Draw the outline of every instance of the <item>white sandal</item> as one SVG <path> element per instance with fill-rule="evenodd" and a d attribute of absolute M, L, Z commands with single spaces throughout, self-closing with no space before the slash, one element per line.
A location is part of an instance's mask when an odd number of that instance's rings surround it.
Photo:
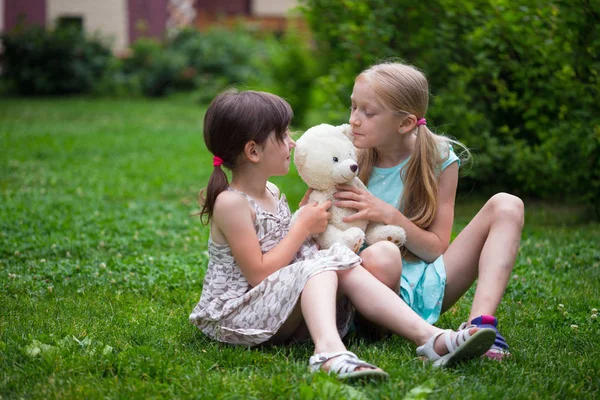
<path fill-rule="evenodd" d="M 315 354 L 309 358 L 309 365 L 311 372 L 319 372 L 324 364 L 329 360 L 334 359 L 331 363 L 327 374 L 335 374 L 337 378 L 342 380 L 358 378 L 372 378 L 385 379 L 389 377 L 387 373 L 381 370 L 377 370 L 378 367 L 361 360 L 353 353 L 349 351 L 340 351 L 342 352 L 324 353 Z M 357 368 L 371 368 L 356 371 Z"/>
<path fill-rule="evenodd" d="M 431 362 L 434 367 L 450 367 L 461 361 L 481 356 L 492 346 L 496 337 L 496 333 L 493 329 L 487 328 L 480 328 L 472 336 L 469 332 L 470 329 L 466 329 L 456 332 L 456 337 L 453 340 L 452 336 L 455 332 L 451 330 L 442 331 L 432 336 L 424 345 L 417 348 L 417 355 L 426 357 Z M 448 352 L 446 355 L 441 356 L 434 351 L 434 344 L 437 338 L 443 334 Z"/>

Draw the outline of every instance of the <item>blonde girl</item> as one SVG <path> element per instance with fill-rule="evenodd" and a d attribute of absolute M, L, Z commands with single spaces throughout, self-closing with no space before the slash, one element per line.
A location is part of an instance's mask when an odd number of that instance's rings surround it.
<path fill-rule="evenodd" d="M 407 234 L 407 241 L 402 252 L 402 261 L 390 248 L 382 257 L 380 251 L 363 250 L 361 257 L 370 261 L 363 264 L 375 277 L 397 292 L 413 310 L 429 323 L 435 323 L 441 314 L 457 301 L 477 279 L 476 291 L 469 316 L 459 329 L 471 326 L 491 328 L 496 331 L 496 341 L 486 356 L 499 359 L 509 354 L 508 345 L 497 329 L 497 320 L 494 316 L 502 297 L 514 264 L 519 246 L 524 219 L 524 203 L 512 194 L 500 193 L 492 197 L 454 241 L 450 243 L 460 160 L 453 150 L 463 146 L 443 136 L 434 134 L 427 126 L 426 115 L 429 93 L 428 84 L 424 74 L 412 66 L 392 62 L 375 65 L 363 72 L 356 78 L 351 98 L 351 112 L 349 121 L 353 130 L 355 146 L 359 149 L 360 177 L 367 185 L 370 192 L 344 186 L 337 194 L 337 205 L 359 210 L 346 221 L 363 219 L 398 225 L 404 228 Z"/>
<path fill-rule="evenodd" d="M 215 98 L 207 110 L 204 122 L 204 137 L 207 148 L 214 154 L 213 169 L 206 192 L 201 215 L 210 220 L 209 261 L 200 300 L 188 319 L 210 337 L 221 342 L 249 346 L 265 343 L 286 343 L 311 337 L 315 346 L 315 354 L 308 360 L 312 371 L 322 370 L 335 373 L 339 378 L 386 377 L 385 371 L 363 361 L 346 349 L 341 339 L 347 332 L 355 307 L 368 319 L 419 344 L 417 352 L 438 366 L 451 365 L 459 361 L 481 355 L 492 345 L 496 333 L 489 329 L 470 328 L 457 332 L 441 330 L 427 323 L 416 314 L 392 291 L 363 268 L 359 257 L 346 247 L 337 245 L 327 250 L 319 250 L 311 235 L 324 231 L 328 223 L 330 202 L 321 205 L 309 204 L 302 210 L 294 224 L 290 226 L 291 214 L 284 195 L 268 180 L 271 176 L 288 174 L 291 152 L 295 145 L 288 131 L 293 112 L 286 101 L 269 93 L 249 91 L 223 93 Z M 232 171 L 231 183 L 227 179 L 222 167 L 228 167 Z"/>

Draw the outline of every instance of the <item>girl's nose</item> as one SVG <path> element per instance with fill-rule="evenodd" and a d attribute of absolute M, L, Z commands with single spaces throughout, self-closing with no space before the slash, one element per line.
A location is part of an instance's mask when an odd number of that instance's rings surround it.
<path fill-rule="evenodd" d="M 290 143 L 289 145 L 290 149 L 294 148 L 296 147 L 296 143 L 290 136 Z"/>
<path fill-rule="evenodd" d="M 350 125 L 354 126 L 358 126 L 359 125 L 359 121 L 358 118 L 355 117 L 355 112 L 352 111 L 350 115 L 349 121 Z"/>

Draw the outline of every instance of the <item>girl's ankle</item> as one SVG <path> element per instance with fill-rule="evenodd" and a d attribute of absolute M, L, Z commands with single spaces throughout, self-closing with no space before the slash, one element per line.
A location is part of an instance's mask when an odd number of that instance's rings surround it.
<path fill-rule="evenodd" d="M 321 342 L 317 344 L 315 344 L 315 348 L 314 352 L 315 354 L 324 353 L 331 353 L 335 352 L 346 351 L 347 350 L 343 343 L 340 341 L 341 342 L 337 342 L 333 341 L 335 342 Z"/>

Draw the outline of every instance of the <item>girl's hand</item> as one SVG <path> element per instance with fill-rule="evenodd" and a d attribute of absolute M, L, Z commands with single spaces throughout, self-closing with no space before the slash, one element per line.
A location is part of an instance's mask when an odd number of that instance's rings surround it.
<path fill-rule="evenodd" d="M 300 212 L 297 218 L 297 223 L 304 227 L 309 234 L 312 235 L 319 234 L 325 230 L 329 221 L 330 215 L 328 211 L 332 204 L 332 201 L 327 201 L 319 205 L 315 202 L 307 203 Z"/>
<path fill-rule="evenodd" d="M 301 200 L 300 204 L 299 202 L 299 207 L 301 207 L 307 204 L 310 195 L 314 189 L 310 188 L 309 188 L 306 192 L 302 199 Z"/>
<path fill-rule="evenodd" d="M 364 220 L 385 223 L 391 215 L 399 211 L 395 208 L 384 201 L 375 196 L 367 190 L 347 185 L 340 185 L 336 187 L 338 190 L 334 196 L 338 201 L 334 202 L 336 206 L 344 208 L 349 208 L 357 210 L 356 214 L 343 218 L 343 222 L 352 222 L 358 220 Z"/>

